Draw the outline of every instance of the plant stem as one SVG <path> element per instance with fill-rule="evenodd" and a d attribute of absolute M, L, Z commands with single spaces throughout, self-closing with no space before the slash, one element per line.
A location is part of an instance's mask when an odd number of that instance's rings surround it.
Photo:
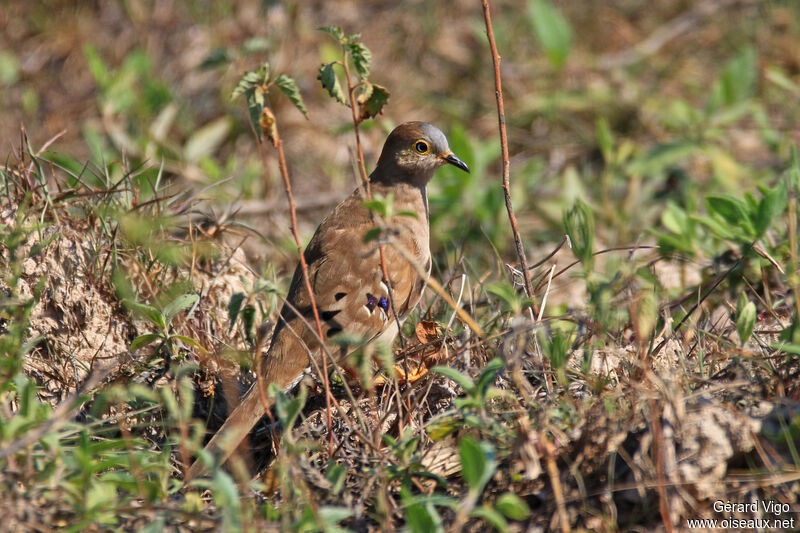
<path fill-rule="evenodd" d="M 289 205 L 292 232 L 298 252 L 304 285 L 308 293 L 318 335 L 321 343 L 323 342 L 324 336 L 312 286 L 309 278 L 308 269 L 298 231 L 295 205 L 281 139 L 279 135 L 277 125 L 275 126 L 273 145 L 277 151 L 279 167 L 283 181 Z M 322 356 L 322 368 L 325 391 L 326 409 L 326 421 L 331 445 L 330 449 L 333 454 L 333 434 L 331 408 L 331 394 L 328 376 L 327 352 L 323 343 L 321 348 Z M 260 144 L 262 155 L 265 159 L 263 144 Z"/>
<path fill-rule="evenodd" d="M 494 37 L 488 0 L 482 0 L 482 4 L 487 36 L 491 50 L 494 69 L 495 88 L 502 155 L 502 184 L 506 206 L 516 246 L 517 253 L 523 274 L 525 292 L 529 299 L 533 297 L 533 289 L 524 249 L 513 208 L 510 189 L 510 165 L 502 89 L 500 67 L 500 57 L 498 53 Z M 534 304 L 534 315 L 539 313 L 535 310 Z"/>
<path fill-rule="evenodd" d="M 358 164 L 367 199 L 372 199 L 369 179 L 367 175 L 365 165 L 359 130 L 359 125 L 361 121 L 357 113 L 357 109 L 355 99 L 354 92 L 358 85 L 352 85 L 348 62 L 346 53 L 345 52 L 342 64 L 344 69 L 348 87 L 348 95 L 352 116 L 356 141 Z M 398 335 L 400 339 L 401 348 L 405 349 L 405 343 L 401 331 L 401 324 L 397 315 L 393 295 L 393 287 L 388 274 L 384 248 L 383 244 L 379 244 L 379 252 L 382 275 L 384 283 L 388 289 L 389 302 L 398 328 Z"/>

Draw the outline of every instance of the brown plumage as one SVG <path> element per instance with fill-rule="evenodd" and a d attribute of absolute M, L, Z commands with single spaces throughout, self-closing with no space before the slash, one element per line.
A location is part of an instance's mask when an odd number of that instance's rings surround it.
<path fill-rule="evenodd" d="M 383 283 L 378 245 L 375 240 L 364 243 L 364 234 L 376 225 L 372 213 L 363 205 L 364 195 L 360 187 L 332 211 L 321 223 L 304 252 L 310 281 L 321 321 L 324 339 L 329 352 L 336 356 L 344 356 L 330 340 L 343 331 L 369 341 L 379 337 L 391 343 L 397 333 L 397 325 L 389 299 L 388 287 Z M 451 152 L 444 134 L 432 125 L 420 122 L 408 122 L 397 127 L 387 138 L 375 170 L 369 177 L 372 197 L 393 195 L 394 212 L 411 211 L 417 216 L 397 215 L 390 221 L 391 244 L 384 246 L 387 269 L 391 282 L 394 308 L 401 321 L 420 299 L 425 284 L 417 271 L 397 249 L 402 249 L 429 272 L 430 266 L 428 211 L 426 187 L 435 170 L 447 162 L 468 172 L 468 166 Z M 322 351 L 317 337 L 313 313 L 300 266 L 296 269 L 269 348 L 261 366 L 264 385 L 274 383 L 286 391 L 293 388 L 311 367 L 310 356 L 320 363 Z M 222 464 L 266 412 L 256 383 L 249 390 L 205 449 L 217 455 Z M 191 470 L 193 477 L 203 472 L 202 462 L 196 460 Z"/>

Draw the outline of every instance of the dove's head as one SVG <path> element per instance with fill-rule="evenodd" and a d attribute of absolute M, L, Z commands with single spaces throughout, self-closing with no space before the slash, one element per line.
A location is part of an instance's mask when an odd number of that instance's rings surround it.
<path fill-rule="evenodd" d="M 469 167 L 450 150 L 446 137 L 440 130 L 431 124 L 416 121 L 401 124 L 390 133 L 385 143 L 376 167 L 370 177 L 371 181 L 389 184 L 402 182 L 424 187 L 431 179 L 435 170 L 445 164 L 451 164 L 469 173 Z"/>

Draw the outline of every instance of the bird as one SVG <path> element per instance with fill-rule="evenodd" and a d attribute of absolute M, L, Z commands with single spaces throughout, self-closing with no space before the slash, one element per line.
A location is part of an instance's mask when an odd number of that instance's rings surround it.
<path fill-rule="evenodd" d="M 429 123 L 414 121 L 398 125 L 387 137 L 374 170 L 369 176 L 368 187 L 360 187 L 335 207 L 320 223 L 304 252 L 308 275 L 320 321 L 325 348 L 320 341 L 300 262 L 296 268 L 267 351 L 259 367 L 264 387 L 272 383 L 289 393 L 314 366 L 311 357 L 320 365 L 324 348 L 333 355 L 343 350 L 333 342 L 339 334 L 348 333 L 369 342 L 380 339 L 390 345 L 398 333 L 399 324 L 417 304 L 421 298 L 426 283 L 419 270 L 430 273 L 431 263 L 427 186 L 437 168 L 449 164 L 469 173 L 469 166 L 453 153 L 443 132 Z M 256 380 L 204 449 L 217 457 L 217 464 L 223 464 L 266 412 L 271 403 L 265 405 Z M 365 204 L 365 199 L 390 197 L 396 214 L 388 223 L 384 250 L 389 285 L 385 282 L 377 239 L 365 239 L 365 234 L 376 226 L 374 213 Z M 189 470 L 191 478 L 205 473 L 204 461 L 196 460 Z M 417 269 L 410 261 L 417 261 Z"/>

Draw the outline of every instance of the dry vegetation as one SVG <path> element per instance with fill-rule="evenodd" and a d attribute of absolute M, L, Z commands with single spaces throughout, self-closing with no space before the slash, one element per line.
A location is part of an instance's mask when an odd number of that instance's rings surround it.
<path fill-rule="evenodd" d="M 493 71 L 479 2 L 338 3 L 310 2 L 130 2 L 6 2 L 0 15 L 0 139 L 5 153 L 0 169 L 0 508 L 8 530 L 336 530 L 683 531 L 691 519 L 795 520 L 772 529 L 800 528 L 800 287 L 797 233 L 800 127 L 800 6 L 791 0 L 675 0 L 598 2 L 510 1 L 493 4 L 494 28 L 501 56 L 511 167 L 511 191 L 536 293 L 527 299 L 503 199 Z M 354 187 L 359 177 L 350 110 L 334 101 L 317 79 L 319 65 L 342 59 L 338 43 L 315 28 L 333 25 L 358 33 L 373 55 L 369 79 L 392 92 L 383 114 L 360 125 L 367 168 L 393 124 L 417 118 L 438 124 L 473 171 L 469 176 L 442 169 L 430 186 L 434 278 L 485 332 L 482 336 L 430 289 L 393 350 L 373 345 L 356 354 L 359 379 L 334 371 L 329 383 L 310 379 L 295 396 L 283 396 L 227 468 L 184 484 L 185 468 L 253 377 L 254 356 L 267 339 L 297 259 L 275 150 L 254 138 L 245 104 L 228 98 L 244 73 L 265 63 L 296 80 L 308 119 L 277 89 L 264 102 L 275 114 L 288 160 L 302 238 L 307 239 L 321 215 Z M 325 391 L 333 393 L 332 425 L 327 424 Z M 757 505 L 719 511 L 716 502 Z M 394 379 L 393 365 L 418 379 Z"/>

